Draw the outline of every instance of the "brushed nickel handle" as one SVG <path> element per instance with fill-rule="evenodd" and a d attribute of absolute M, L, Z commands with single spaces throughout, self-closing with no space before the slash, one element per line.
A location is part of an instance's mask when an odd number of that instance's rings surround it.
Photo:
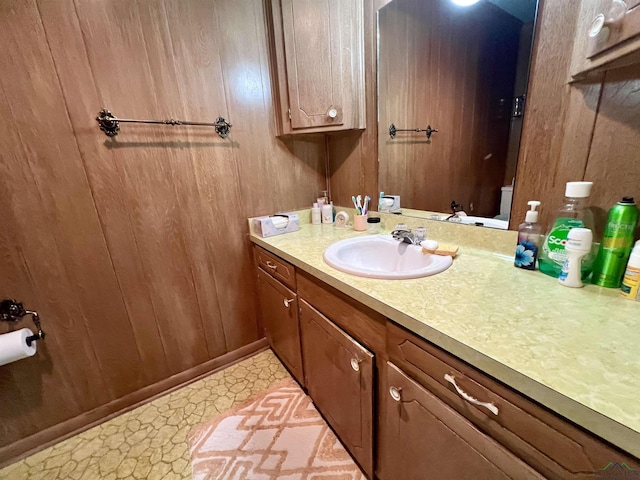
<path fill-rule="evenodd" d="M 360 360 L 356 358 L 352 358 L 350 361 L 351 366 L 353 370 L 357 372 L 360 370 L 360 366 L 361 360 Z"/>
<path fill-rule="evenodd" d="M 268 260 L 266 262 L 267 267 L 274 271 L 278 270 L 277 269 L 277 265 L 274 264 Z"/>
<path fill-rule="evenodd" d="M 293 301 L 294 303 L 294 298 L 290 299 L 286 299 L 286 297 L 283 301 L 285 307 L 288 308 Z"/>
<path fill-rule="evenodd" d="M 391 396 L 393 400 L 397 401 L 401 401 L 401 388 L 396 387 L 392 385 L 389 389 L 390 396 Z"/>
<path fill-rule="evenodd" d="M 486 408 L 492 413 L 497 416 L 499 412 L 498 407 L 493 403 L 480 401 L 463 391 L 457 384 L 454 377 L 448 374 L 445 374 L 444 377 L 445 380 L 453 385 L 457 392 L 462 398 L 471 403 L 475 405 L 481 406 Z"/>

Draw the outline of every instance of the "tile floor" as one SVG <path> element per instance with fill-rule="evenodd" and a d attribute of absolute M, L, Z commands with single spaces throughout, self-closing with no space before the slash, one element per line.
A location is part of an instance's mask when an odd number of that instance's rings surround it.
<path fill-rule="evenodd" d="M 72 480 L 161 479 L 166 480 L 191 478 L 191 469 L 186 438 L 189 431 L 197 425 L 243 401 L 277 381 L 290 376 L 271 351 L 267 350 L 230 367 L 124 414 L 0 470 L 0 480 Z"/>

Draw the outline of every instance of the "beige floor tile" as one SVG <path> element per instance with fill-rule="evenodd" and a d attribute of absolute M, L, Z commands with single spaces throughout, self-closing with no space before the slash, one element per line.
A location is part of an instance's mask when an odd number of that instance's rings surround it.
<path fill-rule="evenodd" d="M 274 383 L 289 376 L 287 372 L 271 351 L 266 351 L 169 394 L 55 445 L 0 470 L 0 480 L 98 480 L 143 479 L 181 480 L 192 478 L 187 441 L 188 433 L 196 426 L 240 403 Z"/>

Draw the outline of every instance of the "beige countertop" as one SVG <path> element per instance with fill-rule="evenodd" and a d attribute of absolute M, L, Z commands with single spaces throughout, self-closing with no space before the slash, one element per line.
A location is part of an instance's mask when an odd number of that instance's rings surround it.
<path fill-rule="evenodd" d="M 459 254 L 449 269 L 435 276 L 409 280 L 380 280 L 358 277 L 335 270 L 323 261 L 323 251 L 338 240 L 368 233 L 336 228 L 331 225 L 309 225 L 308 212 L 301 212 L 301 231 L 264 239 L 251 233 L 252 241 L 375 310 L 522 393 L 640 458 L 640 304 L 621 297 L 616 289 L 606 289 L 591 285 L 578 289 L 564 288 L 554 279 L 538 272 L 518 269 L 513 266 L 516 232 L 496 230 L 381 214 L 386 234 L 401 220 L 412 228 L 420 223 L 428 226 L 430 239 L 461 245 Z"/>

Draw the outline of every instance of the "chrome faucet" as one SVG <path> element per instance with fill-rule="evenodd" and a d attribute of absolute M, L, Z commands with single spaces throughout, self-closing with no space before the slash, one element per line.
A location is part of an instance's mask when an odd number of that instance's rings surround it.
<path fill-rule="evenodd" d="M 409 230 L 394 230 L 391 234 L 393 238 L 402 242 L 403 243 L 407 243 L 412 245 L 416 245 L 416 240 L 413 233 Z"/>
<path fill-rule="evenodd" d="M 448 216 L 444 221 L 448 221 L 453 218 L 458 219 L 459 217 L 458 213 L 462 211 L 463 211 L 463 206 L 462 204 L 458 204 L 455 200 L 452 200 L 451 204 L 451 208 L 452 214 Z"/>

